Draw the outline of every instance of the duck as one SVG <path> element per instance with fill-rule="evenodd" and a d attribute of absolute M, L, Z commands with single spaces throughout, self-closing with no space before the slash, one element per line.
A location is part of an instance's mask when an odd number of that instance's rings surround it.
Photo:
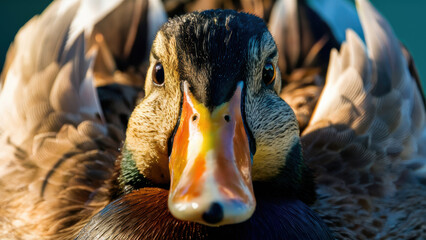
<path fill-rule="evenodd" d="M 288 198 L 281 199 L 279 191 L 256 190 L 264 192 L 264 198 L 255 198 L 251 178 L 251 163 L 255 149 L 259 154 L 264 146 L 248 141 L 262 132 L 256 128 L 247 133 L 243 117 L 248 120 L 248 115 L 242 115 L 242 108 L 249 110 L 249 105 L 243 105 L 244 82 L 232 72 L 234 82 L 227 83 L 228 77 L 220 77 L 220 84 L 229 84 L 224 88 L 211 81 L 217 78 L 205 77 L 201 83 L 195 77 L 183 82 L 173 76 L 177 71 L 177 56 L 178 46 L 171 45 L 191 36 L 193 32 L 190 28 L 209 26 L 208 32 L 217 33 L 208 36 L 217 40 L 208 40 L 204 34 L 190 44 L 208 45 L 210 49 L 202 54 L 212 54 L 212 50 L 221 47 L 217 44 L 235 30 L 234 40 L 222 47 L 221 54 L 238 46 L 241 50 L 231 53 L 250 54 L 246 47 L 241 47 L 236 43 L 257 44 L 252 48 L 269 47 L 267 67 L 257 84 L 268 84 L 266 96 L 293 116 L 289 108 L 275 93 L 277 72 L 272 62 L 277 60 L 276 48 L 264 22 L 255 16 L 227 10 L 196 13 L 162 26 L 153 44 L 145 87 L 145 96 L 130 117 L 125 140 L 120 154 L 118 151 L 120 136 L 116 128 L 102 126 L 103 122 L 108 120 L 101 111 L 91 84 L 86 82 L 90 76 L 100 76 L 90 70 L 90 66 L 97 63 L 89 51 L 86 56 L 84 35 L 77 36 L 72 44 L 56 57 L 64 61 L 53 62 L 52 71 L 61 69 L 52 80 L 48 103 L 59 110 L 59 115 L 47 116 L 57 118 L 67 107 L 71 113 L 61 116 L 75 121 L 79 124 L 60 124 L 57 132 L 40 133 L 33 140 L 34 163 L 44 166 L 30 166 L 36 169 L 29 188 L 36 193 L 29 206 L 31 216 L 39 216 L 33 230 L 17 236 L 27 238 L 38 232 L 42 238 L 105 238 L 105 231 L 112 231 L 108 238 L 158 238 L 162 237 L 184 239 L 189 237 L 206 238 L 238 233 L 240 238 L 245 238 L 234 229 L 246 229 L 246 236 L 258 236 L 269 231 L 275 239 L 285 229 L 292 229 L 283 233 L 291 239 L 298 233 L 302 236 L 323 232 L 325 237 L 330 236 L 327 227 L 304 202 L 312 202 L 314 198 L 313 183 L 307 168 L 296 156 L 281 173 L 306 175 L 306 179 L 296 175 L 291 185 L 286 183 L 286 178 L 276 182 L 281 186 L 279 190 L 288 189 Z M 215 155 L 220 154 L 221 166 L 212 167 L 224 172 L 230 160 L 239 166 L 230 167 L 225 176 L 234 179 L 218 187 L 215 182 L 220 181 L 224 176 L 215 179 L 220 172 L 210 172 L 210 182 L 203 183 L 201 177 L 193 181 L 182 175 L 193 167 L 178 168 L 187 152 L 194 152 L 214 164 Z M 124 212 L 116 213 L 127 218 L 122 219 L 109 216 L 117 221 L 97 226 L 97 222 L 109 221 L 107 216 L 99 213 L 91 217 L 102 204 L 101 209 L 114 209 L 107 214 L 114 214 L 118 203 L 129 206 L 135 203 L 142 208 L 138 214 L 131 209 L 136 215 L 130 216 Z M 285 157 L 289 155 L 301 156 L 296 121 L 283 126 L 282 132 L 291 136 L 292 146 L 277 153 Z M 197 133 L 208 140 L 205 144 L 208 151 L 197 152 L 197 140 L 188 143 L 188 124 L 208 124 Z M 189 202 L 192 209 L 186 210 L 180 206 L 186 202 L 185 186 L 191 182 L 196 183 L 194 189 L 207 187 L 208 191 L 194 202 Z M 279 209 L 280 220 L 288 223 L 284 225 L 268 224 L 254 228 L 267 220 L 263 214 L 252 216 L 255 206 L 273 214 Z M 248 67 L 245 61 L 236 62 L 238 55 L 208 63 L 218 69 L 233 62 L 238 63 L 237 68 Z M 130 223 L 132 228 L 143 225 L 143 220 L 151 224 L 136 234 L 132 231 L 116 231 L 116 228 L 125 228 L 125 224 Z M 168 173 L 169 156 L 167 146 L 171 146 L 170 159 L 177 159 L 177 172 Z M 19 199 L 18 194 L 14 194 L 10 204 L 4 209 L 10 209 L 29 198 L 26 191 L 24 199 Z M 251 36 L 269 38 L 264 47 L 259 41 L 250 43 Z M 279 178 L 269 173 L 258 171 L 256 178 Z M 258 25 L 254 28 L 239 29 L 250 20 Z M 188 35 L 178 36 L 177 27 L 190 30 Z M 6 77 L 3 89 L 9 89 L 14 80 Z M 8 140 L 15 145 L 25 146 L 25 142 L 13 138 Z M 171 179 L 179 183 L 165 189 L 161 188 Z M 68 65 L 70 70 L 65 81 L 60 72 L 66 70 Z M 71 89 L 67 85 L 77 89 L 74 95 L 64 94 Z M 73 115 L 71 103 L 82 104 L 75 107 L 77 116 Z M 166 214 L 164 218 L 156 218 L 155 209 L 160 210 L 159 215 Z M 196 60 L 202 65 L 205 57 L 201 55 Z M 153 200 L 149 196 L 153 194 L 159 203 L 152 205 Z M 251 221 L 240 225 L 232 224 L 244 221 L 251 217 Z M 278 168 L 280 163 L 275 161 L 270 168 Z M 253 97 L 252 101 L 263 103 L 261 98 Z M 172 178 L 171 174 L 182 177 L 183 185 L 178 178 Z M 210 88 L 216 92 L 208 93 L 201 91 Z M 21 229 L 31 229 L 31 225 L 24 225 Z M 211 128 L 211 132 L 203 133 L 204 128 Z M 225 140 L 227 145 L 214 146 Z M 211 227 L 230 224 L 227 228 Z M 256 51 L 252 57 L 256 59 L 260 53 Z M 131 219 L 141 219 L 139 223 L 132 222 Z M 310 194 L 300 191 L 303 186 Z M 149 218 L 144 217 L 144 212 L 150 213 Z M 78 76 L 72 74 L 89 71 Z M 214 150 L 216 146 L 227 150 Z M 218 139 L 208 139 L 216 134 Z M 174 218 L 168 210 L 173 209 Z M 286 219 L 290 213 L 295 217 Z M 99 54 L 104 54 L 102 49 L 98 49 Z M 261 138 L 257 137 L 257 142 L 262 143 Z M 236 145 L 228 149 L 227 144 Z M 210 69 L 210 75 L 217 69 Z M 209 108 L 216 109 L 211 114 Z M 71 174 L 65 169 L 73 169 Z M 259 183 L 270 188 L 267 183 Z M 296 198 L 299 194 L 303 201 Z M 189 60 L 185 64 L 194 64 Z M 319 231 L 308 231 L 315 228 Z M 210 96 L 202 98 L 206 93 Z M 216 195 L 210 196 L 216 190 Z M 44 77 L 39 81 L 46 81 Z"/>
<path fill-rule="evenodd" d="M 0 147 L 0 222 L 0 237 L 8 239 L 253 239 L 392 239 L 421 238 L 424 234 L 424 175 L 426 128 L 424 96 L 409 53 L 400 44 L 386 21 L 367 0 L 357 0 L 357 7 L 365 41 L 354 31 L 347 30 L 344 44 L 331 51 L 327 66 L 326 76 L 305 127 L 301 130 L 297 112 L 281 96 L 287 85 L 279 65 L 280 49 L 264 21 L 254 15 L 232 10 L 210 10 L 177 16 L 163 24 L 156 20 L 158 32 L 152 35 L 143 33 L 152 16 L 165 16 L 161 3 L 154 1 L 102 1 L 63 1 L 54 1 L 46 12 L 29 22 L 18 34 L 8 54 L 0 82 Z M 123 21 L 124 26 L 115 32 L 111 24 Z M 307 10 L 309 5 L 296 5 Z M 90 22 L 81 21 L 89 15 Z M 330 40 L 333 31 L 327 31 Z"/>

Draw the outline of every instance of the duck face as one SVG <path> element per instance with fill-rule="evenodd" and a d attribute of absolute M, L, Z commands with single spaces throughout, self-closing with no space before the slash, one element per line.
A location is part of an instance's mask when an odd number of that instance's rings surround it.
<path fill-rule="evenodd" d="M 277 94 L 281 87 L 280 73 L 277 68 L 277 47 L 264 22 L 255 16 L 228 10 L 216 10 L 199 13 L 194 13 L 172 19 L 161 28 L 153 44 L 145 87 L 146 96 L 134 111 L 130 119 L 123 154 L 120 179 L 123 185 L 131 190 L 149 185 L 169 185 L 168 207 L 173 216 L 181 220 L 186 220 L 214 226 L 243 222 L 251 217 L 256 207 L 255 193 L 294 196 L 303 181 L 303 162 L 300 149 L 298 124 L 292 110 Z"/>

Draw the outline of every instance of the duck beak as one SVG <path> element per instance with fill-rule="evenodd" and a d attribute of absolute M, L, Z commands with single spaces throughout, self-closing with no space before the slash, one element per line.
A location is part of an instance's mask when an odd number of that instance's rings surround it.
<path fill-rule="evenodd" d="M 169 167 L 171 175 L 171 183 L 168 204 L 169 209 L 174 217 L 178 219 L 196 222 L 212 226 L 217 226 L 242 222 L 250 218 L 254 211 L 256 205 L 251 178 L 252 156 L 250 152 L 248 138 L 244 126 L 241 113 L 241 98 L 243 83 L 239 83 L 231 100 L 217 107 L 211 112 L 193 97 L 186 82 L 184 82 L 184 96 L 182 108 L 181 119 L 173 141 L 173 148 L 170 156 Z"/>

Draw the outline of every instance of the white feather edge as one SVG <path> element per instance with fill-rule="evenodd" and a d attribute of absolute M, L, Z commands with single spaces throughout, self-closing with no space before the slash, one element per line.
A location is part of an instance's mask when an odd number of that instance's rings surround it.
<path fill-rule="evenodd" d="M 269 30 L 270 29 L 271 33 L 274 37 L 278 37 L 284 29 L 284 26 L 290 28 L 289 32 L 297 32 L 300 30 L 296 30 L 299 24 L 298 9 L 298 0 L 281 0 L 275 4 L 273 12 L 271 13 Z M 284 45 L 289 44 L 284 40 L 289 40 L 289 42 L 294 42 L 294 43 L 300 42 L 300 33 L 298 34 L 292 34 L 284 38 L 277 39 L 280 43 Z M 299 54 L 301 45 L 297 44 L 294 44 L 292 48 L 287 49 L 290 56 L 296 56 Z"/>
<path fill-rule="evenodd" d="M 414 81 L 409 73 L 407 63 L 400 49 L 399 43 L 390 26 L 367 0 L 357 0 L 357 6 L 367 43 L 367 47 L 353 31 L 347 30 L 347 42 L 343 44 L 339 54 L 336 49 L 331 52 L 330 64 L 327 75 L 326 84 L 320 98 L 307 130 L 303 134 L 311 132 L 316 123 L 326 120 L 334 124 L 344 124 L 343 120 L 329 118 L 336 112 L 345 111 L 342 107 L 342 98 L 348 97 L 341 91 L 345 85 L 360 86 L 349 81 L 360 81 L 359 77 L 349 77 L 348 71 L 355 75 L 361 76 L 363 89 L 356 94 L 350 96 L 351 102 L 356 102 L 355 98 L 364 98 L 369 101 L 360 101 L 361 105 L 354 106 L 363 109 L 364 104 L 374 104 L 373 112 L 368 111 L 364 114 L 374 114 L 375 122 L 380 121 L 381 113 L 385 114 L 391 111 L 398 111 L 401 113 L 399 126 L 384 139 L 378 138 L 384 149 L 395 144 L 402 145 L 404 149 L 402 155 L 406 165 L 414 162 L 423 166 L 416 171 L 416 176 L 426 177 L 426 151 L 422 150 L 426 137 L 426 119 L 423 105 L 419 99 L 420 94 Z M 375 81 L 386 81 L 391 80 L 392 91 L 383 96 L 377 97 L 373 96 L 371 91 L 375 85 Z M 380 109 L 392 103 L 386 103 L 396 94 L 401 96 L 401 102 L 397 109 Z M 354 54 L 367 57 L 366 61 L 354 61 Z M 370 135 L 377 131 L 373 122 L 368 131 Z M 415 115 L 417 122 L 412 122 Z M 367 72 L 359 72 L 360 68 Z"/>
<path fill-rule="evenodd" d="M 369 56 L 375 64 L 376 69 L 377 79 L 382 79 L 386 78 L 391 84 L 392 88 L 400 93 L 402 102 L 401 112 L 403 116 L 402 120 L 410 126 L 414 138 L 418 141 L 422 133 L 426 127 L 426 116 L 422 102 L 420 99 L 421 93 L 409 71 L 407 61 L 402 52 L 400 43 L 390 25 L 372 5 L 368 0 L 355 0 L 363 28 L 365 33 Z M 414 113 L 421 124 L 411 123 Z M 417 149 L 414 145 L 413 147 Z"/>
<path fill-rule="evenodd" d="M 84 79 L 81 84 L 79 92 L 80 98 L 81 103 L 85 103 L 80 108 L 80 112 L 96 116 L 98 113 L 101 120 L 104 124 L 106 123 L 99 99 L 96 89 L 94 85 L 94 81 L 93 68 L 97 53 L 98 51 L 94 50 L 89 52 L 86 58 L 87 71 Z"/>
<path fill-rule="evenodd" d="M 0 93 L 0 129 L 7 130 L 4 126 L 8 126 L 12 123 L 19 123 L 20 116 L 17 109 L 13 107 L 16 99 L 19 99 L 18 90 L 21 85 L 25 85 L 23 75 L 20 70 L 19 64 L 27 63 L 31 58 L 31 52 L 27 50 L 28 51 L 17 51 L 17 48 L 27 49 L 33 46 L 31 41 L 25 41 L 28 39 L 32 39 L 32 35 L 37 31 L 33 29 L 35 29 L 38 23 L 38 18 L 33 18 L 19 31 L 14 41 L 15 48 L 16 54 L 10 66 L 8 71 L 5 76 L 2 89 Z"/>
<path fill-rule="evenodd" d="M 90 36 L 93 29 L 93 26 L 114 9 L 121 3 L 124 1 L 122 0 L 62 0 L 62 8 L 65 12 L 67 8 L 73 5 L 67 1 L 75 2 L 79 2 L 80 5 L 76 15 L 72 21 L 66 46 L 66 50 L 70 47 L 79 35 L 83 32 L 85 33 L 85 36 Z"/>
<path fill-rule="evenodd" d="M 283 19 L 287 19 L 288 13 L 289 12 L 297 10 L 296 5 L 296 0 L 278 0 L 274 5 L 271 12 L 269 24 L 269 28 L 272 33 L 281 31 L 281 30 L 283 23 Z"/>
<path fill-rule="evenodd" d="M 356 32 L 364 42 L 364 36 L 360 20 L 357 12 L 353 4 L 346 0 L 307 0 L 308 5 L 327 23 L 338 42 L 341 43 L 346 40 L 346 30 L 351 29 Z M 281 31 L 283 23 L 283 19 L 287 19 L 287 21 L 297 21 L 297 17 L 291 17 L 292 15 L 297 16 L 297 7 L 298 5 L 297 0 L 278 0 L 275 4 L 272 10 L 269 24 L 269 28 L 272 33 Z"/>
<path fill-rule="evenodd" d="M 97 52 L 96 50 L 89 51 L 85 57 L 85 40 L 81 39 L 84 34 L 83 31 L 72 44 L 69 50 L 71 50 L 73 45 L 83 44 L 84 45 L 77 48 L 81 48 L 76 51 L 72 59 L 69 60 L 73 62 L 74 69 L 85 72 L 83 72 L 84 79 L 75 79 L 75 85 L 79 94 L 79 99 L 70 99 L 66 101 L 78 101 L 80 104 L 79 108 L 81 113 L 89 114 L 93 116 L 99 115 L 102 121 L 105 122 L 96 89 L 94 88 L 93 67 Z M 26 51 L 19 51 L 5 78 L 6 80 L 0 95 L 0 109 L 2 112 L 0 119 L 0 130 L 4 126 L 14 125 L 19 122 L 20 116 L 16 107 L 14 108 L 16 99 L 19 99 L 19 94 L 23 94 L 20 88 L 27 85 L 24 81 L 22 74 L 19 72 L 20 68 L 14 65 L 19 64 L 21 58 L 29 57 Z M 31 26 L 35 26 L 33 24 L 28 26 L 20 32 L 15 44 L 21 45 L 26 43 L 23 39 L 31 39 L 30 35 L 33 33 Z M 1 132 L 8 129 L 2 129 Z M 67 54 L 66 50 L 63 54 Z M 82 42 L 79 43 L 79 38 Z M 80 64 L 81 60 L 84 63 Z"/>
<path fill-rule="evenodd" d="M 345 70 L 342 64 L 342 49 L 347 48 L 344 46 L 350 44 L 352 48 L 356 44 L 365 48 L 358 51 L 365 52 L 374 63 L 375 70 L 373 74 L 377 74 L 379 68 L 383 71 L 391 71 L 386 75 L 393 78 L 392 87 L 407 91 L 411 93 L 410 89 L 415 89 L 414 85 L 408 70 L 406 61 L 400 49 L 399 43 L 389 25 L 380 15 L 368 1 L 364 0 L 357 0 L 358 11 L 362 22 L 367 43 L 367 49 L 363 43 L 359 43 L 359 37 L 349 29 L 347 32 L 347 38 L 349 38 L 347 43 L 343 43 L 342 48 L 339 55 L 334 49 L 332 52 L 325 87 L 314 114 L 310 123 L 318 122 L 321 118 L 325 117 L 322 113 L 321 109 L 326 109 L 327 107 L 323 106 L 325 101 L 330 103 L 340 97 L 339 95 L 331 95 L 327 94 L 328 88 L 334 88 L 334 85 L 339 81 L 339 77 Z M 370 79 L 364 79 L 369 76 L 363 76 L 363 80 L 365 85 L 366 91 L 370 90 Z M 383 78 L 386 76 L 372 76 L 376 78 Z M 365 60 L 364 64 L 369 64 Z M 404 94 L 406 96 L 411 94 Z"/>
<path fill-rule="evenodd" d="M 342 44 L 340 52 L 334 49 L 331 52 L 329 68 L 328 68 L 325 86 L 322 92 L 309 124 L 311 126 L 325 119 L 329 119 L 331 113 L 336 113 L 341 105 L 344 92 L 341 91 L 343 87 L 350 85 L 361 87 L 360 84 L 363 84 L 363 79 L 352 65 L 344 66 L 343 53 L 351 50 L 360 54 L 366 55 L 366 49 L 359 46 L 364 47 L 364 45 L 356 33 L 351 30 L 347 30 L 347 36 L 348 42 Z M 354 44 L 356 48 L 351 48 L 348 44 Z M 338 124 L 339 122 L 329 122 L 333 124 Z M 355 90 L 360 91 L 360 88 Z M 368 62 L 363 64 L 370 64 Z M 349 59 L 344 60 L 348 61 Z M 340 119 L 335 120 L 339 121 Z"/>
<path fill-rule="evenodd" d="M 406 60 L 402 53 L 400 43 L 390 25 L 371 4 L 369 1 L 363 0 L 357 0 L 356 3 L 364 31 L 370 58 L 377 62 L 379 73 L 385 73 L 387 76 L 378 76 L 383 78 L 387 77 L 391 80 L 393 87 L 399 87 L 400 82 L 402 82 L 407 78 L 411 81 L 411 76 L 407 67 L 408 65 Z"/>
<path fill-rule="evenodd" d="M 365 32 L 367 45 L 369 49 L 369 55 L 372 60 L 376 62 L 378 73 L 387 76 L 391 82 L 393 88 L 398 90 L 401 95 L 402 106 L 400 110 L 401 114 L 401 130 L 399 129 L 392 135 L 394 139 L 403 134 L 409 134 L 402 146 L 404 149 L 403 154 L 407 160 L 402 163 L 405 165 L 417 166 L 413 171 L 413 175 L 418 179 L 426 180 L 426 115 L 421 98 L 421 93 L 418 89 L 416 84 L 408 69 L 408 64 L 402 52 L 400 43 L 390 25 L 372 5 L 368 0 L 356 0 L 356 4 L 359 11 L 359 15 Z M 403 126 L 409 129 L 404 132 Z M 416 123 L 413 118 L 417 119 Z M 385 76 L 377 76 L 378 78 Z"/>

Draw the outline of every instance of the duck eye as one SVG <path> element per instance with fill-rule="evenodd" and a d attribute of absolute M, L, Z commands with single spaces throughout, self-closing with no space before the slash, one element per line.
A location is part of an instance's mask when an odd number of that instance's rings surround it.
<path fill-rule="evenodd" d="M 264 83 L 267 85 L 269 85 L 273 83 L 275 79 L 276 75 L 276 73 L 274 65 L 272 63 L 268 63 L 266 64 L 265 65 L 262 74 L 262 78 Z"/>
<path fill-rule="evenodd" d="M 157 63 L 154 67 L 153 76 L 153 82 L 158 85 L 163 85 L 164 83 L 164 71 L 163 67 L 161 63 Z"/>

